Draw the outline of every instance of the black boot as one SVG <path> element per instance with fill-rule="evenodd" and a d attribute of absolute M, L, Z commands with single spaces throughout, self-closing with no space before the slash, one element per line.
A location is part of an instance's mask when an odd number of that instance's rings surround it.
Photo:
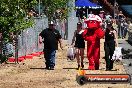
<path fill-rule="evenodd" d="M 50 69 L 49 66 L 47 66 L 44 68 L 49 70 Z"/>
<path fill-rule="evenodd" d="M 54 70 L 54 67 L 50 67 L 49 70 Z"/>
<path fill-rule="evenodd" d="M 84 68 L 84 65 L 82 61 L 81 63 L 81 67 Z"/>
<path fill-rule="evenodd" d="M 79 70 L 80 66 L 78 63 L 78 67 L 77 70 Z"/>
<path fill-rule="evenodd" d="M 46 67 L 44 68 L 47 69 L 49 70 L 49 64 L 45 62 Z"/>

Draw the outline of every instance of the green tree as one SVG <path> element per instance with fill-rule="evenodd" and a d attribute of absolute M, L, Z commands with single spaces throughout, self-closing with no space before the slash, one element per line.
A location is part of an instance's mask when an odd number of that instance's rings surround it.
<path fill-rule="evenodd" d="M 67 5 L 69 1 L 70 0 L 42 0 L 42 2 L 44 6 L 44 12 L 47 17 L 48 17 L 49 21 L 52 20 L 57 19 L 55 18 L 62 19 L 63 19 L 67 17 L 68 15 L 68 10 L 70 9 Z"/>
<path fill-rule="evenodd" d="M 73 6 L 71 2 L 73 2 L 73 0 L 40 0 L 42 3 L 44 7 L 44 13 L 48 18 L 49 23 L 51 21 L 62 23 L 62 22 L 66 22 L 67 21 L 68 13 L 73 9 L 71 9 Z M 67 34 L 67 32 L 68 34 L 67 28 L 64 35 L 65 35 L 65 39 Z"/>
<path fill-rule="evenodd" d="M 17 46 L 17 36 L 20 31 L 33 25 L 33 21 L 32 17 L 27 19 L 26 17 L 28 8 L 29 8 L 37 4 L 37 1 L 35 0 L 29 1 L 31 0 L 0 0 L 0 31 L 2 34 L 1 43 L 3 43 L 3 41 L 8 41 L 9 43 L 10 38 L 10 34 L 11 32 L 15 34 L 16 36 L 15 38 L 16 44 Z"/>

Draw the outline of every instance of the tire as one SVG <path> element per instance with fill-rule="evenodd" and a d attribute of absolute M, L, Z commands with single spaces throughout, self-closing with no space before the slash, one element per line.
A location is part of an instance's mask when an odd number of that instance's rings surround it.
<path fill-rule="evenodd" d="M 76 80 L 79 85 L 84 85 L 87 81 L 86 77 L 82 76 L 77 76 Z"/>

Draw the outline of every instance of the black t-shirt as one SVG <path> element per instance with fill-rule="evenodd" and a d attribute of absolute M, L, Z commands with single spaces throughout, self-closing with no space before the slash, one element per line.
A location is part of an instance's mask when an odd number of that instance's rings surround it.
<path fill-rule="evenodd" d="M 114 41 L 114 33 L 110 33 L 110 31 L 107 27 L 105 34 L 105 42 L 107 42 Z"/>
<path fill-rule="evenodd" d="M 57 50 L 58 48 L 58 40 L 61 39 L 61 36 L 58 30 L 54 29 L 53 30 L 48 28 L 46 29 L 45 29 L 38 35 L 40 36 L 45 39 L 44 40 L 43 42 L 44 44 L 44 49 L 48 49 Z"/>

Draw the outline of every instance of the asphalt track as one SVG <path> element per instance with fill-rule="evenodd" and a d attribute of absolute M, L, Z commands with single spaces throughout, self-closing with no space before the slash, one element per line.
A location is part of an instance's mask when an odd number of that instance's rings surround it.
<path fill-rule="evenodd" d="M 132 84 L 132 50 L 131 52 L 127 54 L 129 58 L 123 58 L 122 63 L 123 61 L 123 65 L 127 73 L 131 75 L 131 86 Z M 130 49 L 131 51 L 132 49 L 132 43 L 131 43 L 126 40 L 119 40 L 119 47 L 121 47 L 125 49 L 126 50 Z"/>

